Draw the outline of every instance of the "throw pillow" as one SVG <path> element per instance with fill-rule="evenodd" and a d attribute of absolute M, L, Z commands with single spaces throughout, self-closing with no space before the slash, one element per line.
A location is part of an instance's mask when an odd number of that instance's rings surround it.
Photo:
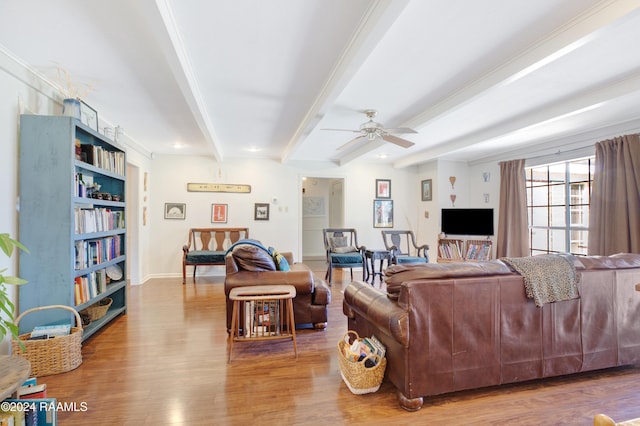
<path fill-rule="evenodd" d="M 236 245 L 232 251 L 232 255 L 240 270 L 253 271 L 276 271 L 276 266 L 274 260 L 266 248 L 264 249 L 259 246 L 251 244 L 239 244 L 241 245 Z"/>
<path fill-rule="evenodd" d="M 349 247 L 337 247 L 334 249 L 333 250 L 334 253 L 344 254 L 345 253 L 357 252 L 358 251 L 355 247 L 351 246 L 347 246 Z"/>
<path fill-rule="evenodd" d="M 349 242 L 348 237 L 344 236 L 342 237 L 330 237 L 330 247 L 333 252 L 336 248 L 348 246 Z"/>
<path fill-rule="evenodd" d="M 272 247 L 268 248 L 272 256 L 276 266 L 277 270 L 282 271 L 288 271 L 290 270 L 290 266 L 286 258 L 280 253 Z"/>

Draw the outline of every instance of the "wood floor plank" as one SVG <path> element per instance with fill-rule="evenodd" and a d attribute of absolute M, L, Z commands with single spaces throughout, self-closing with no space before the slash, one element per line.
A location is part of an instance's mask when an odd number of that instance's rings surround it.
<path fill-rule="evenodd" d="M 48 385 L 48 395 L 66 403 L 86 403 L 87 411 L 57 413 L 61 425 L 225 425 L 336 424 L 541 425 L 592 425 L 595 413 L 603 412 L 619 421 L 640 416 L 640 366 L 628 367 L 426 398 L 423 409 L 412 414 L 399 408 L 393 386 L 386 381 L 375 394 L 353 395 L 341 381 L 336 354 L 337 343 L 346 331 L 346 320 L 342 312 L 342 291 L 349 281 L 349 273 L 334 276 L 328 326 L 324 331 L 306 329 L 297 331 L 298 359 L 294 357 L 291 341 L 243 342 L 234 344 L 232 363 L 227 363 L 227 338 L 222 278 L 197 278 L 197 283 L 181 284 L 181 279 L 153 279 L 141 286 L 129 287 L 129 312 L 83 343 L 83 363 L 77 370 L 39 379 Z M 324 262 L 310 262 L 315 274 L 320 278 L 324 275 Z"/>

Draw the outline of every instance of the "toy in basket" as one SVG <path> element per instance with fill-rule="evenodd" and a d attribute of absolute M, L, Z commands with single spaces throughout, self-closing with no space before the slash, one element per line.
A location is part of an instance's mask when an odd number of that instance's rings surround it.
<path fill-rule="evenodd" d="M 82 362 L 81 345 L 83 330 L 82 321 L 78 312 L 74 309 L 64 305 L 50 305 L 26 310 L 16 318 L 15 324 L 19 325 L 20 320 L 27 314 L 48 309 L 63 309 L 71 311 L 75 315 L 77 327 L 72 327 L 68 335 L 38 340 L 28 340 L 32 333 L 21 334 L 19 340 L 13 339 L 11 343 L 13 355 L 19 356 L 27 359 L 31 365 L 31 376 L 38 377 L 66 372 L 77 368 Z M 20 347 L 22 342 L 24 350 Z"/>
<path fill-rule="evenodd" d="M 341 376 L 343 380 L 351 392 L 355 394 L 363 394 L 375 392 L 379 389 L 383 379 L 387 361 L 384 355 L 385 349 L 376 338 L 360 338 L 356 331 L 349 330 L 338 343 L 338 357 Z"/>
<path fill-rule="evenodd" d="M 107 312 L 113 301 L 110 297 L 106 297 L 88 307 L 80 312 L 81 316 L 85 316 L 91 321 L 95 321 L 105 316 Z"/>

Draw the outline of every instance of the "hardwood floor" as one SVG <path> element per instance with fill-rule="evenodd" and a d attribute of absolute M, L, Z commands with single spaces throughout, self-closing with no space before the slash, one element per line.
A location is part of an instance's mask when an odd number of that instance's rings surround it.
<path fill-rule="evenodd" d="M 365 424 L 511 425 L 592 425 L 595 413 L 603 412 L 619 421 L 640 416 L 640 366 L 625 368 L 426 398 L 423 409 L 413 414 L 402 410 L 397 403 L 394 386 L 385 381 L 377 394 L 353 395 L 341 381 L 336 355 L 337 341 L 346 333 L 346 320 L 342 312 L 342 291 L 349 281 L 348 272 L 336 274 L 332 290 L 329 325 L 325 331 L 297 330 L 298 360 L 294 358 L 292 341 L 241 343 L 234 345 L 232 363 L 227 363 L 223 278 L 198 278 L 196 283 L 181 284 L 181 279 L 155 279 L 143 285 L 129 288 L 129 311 L 104 330 L 96 334 L 83 344 L 83 364 L 74 371 L 38 379 L 48 385 L 47 394 L 70 406 L 77 405 L 78 411 L 58 412 L 60 425 L 126 425 Z M 318 277 L 324 275 L 324 262 L 309 262 Z"/>

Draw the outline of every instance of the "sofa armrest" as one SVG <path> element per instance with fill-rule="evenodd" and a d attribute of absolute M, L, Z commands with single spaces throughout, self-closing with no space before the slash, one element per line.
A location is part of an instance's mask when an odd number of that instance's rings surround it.
<path fill-rule="evenodd" d="M 242 270 L 234 273 L 229 273 L 228 268 L 225 280 L 225 293 L 227 297 L 231 289 L 237 287 L 261 285 L 291 285 L 295 287 L 297 294 L 313 294 L 314 288 L 313 273 L 307 269 L 302 269 L 298 270 L 293 268 L 289 271 L 246 271 Z"/>
<path fill-rule="evenodd" d="M 366 283 L 357 281 L 353 281 L 345 288 L 344 295 L 343 312 L 347 317 L 352 318 L 359 316 L 377 327 L 393 338 L 403 346 L 408 347 L 409 341 L 409 316 L 407 311 L 399 307 L 397 303 L 387 297 L 386 293 L 379 290 Z"/>

